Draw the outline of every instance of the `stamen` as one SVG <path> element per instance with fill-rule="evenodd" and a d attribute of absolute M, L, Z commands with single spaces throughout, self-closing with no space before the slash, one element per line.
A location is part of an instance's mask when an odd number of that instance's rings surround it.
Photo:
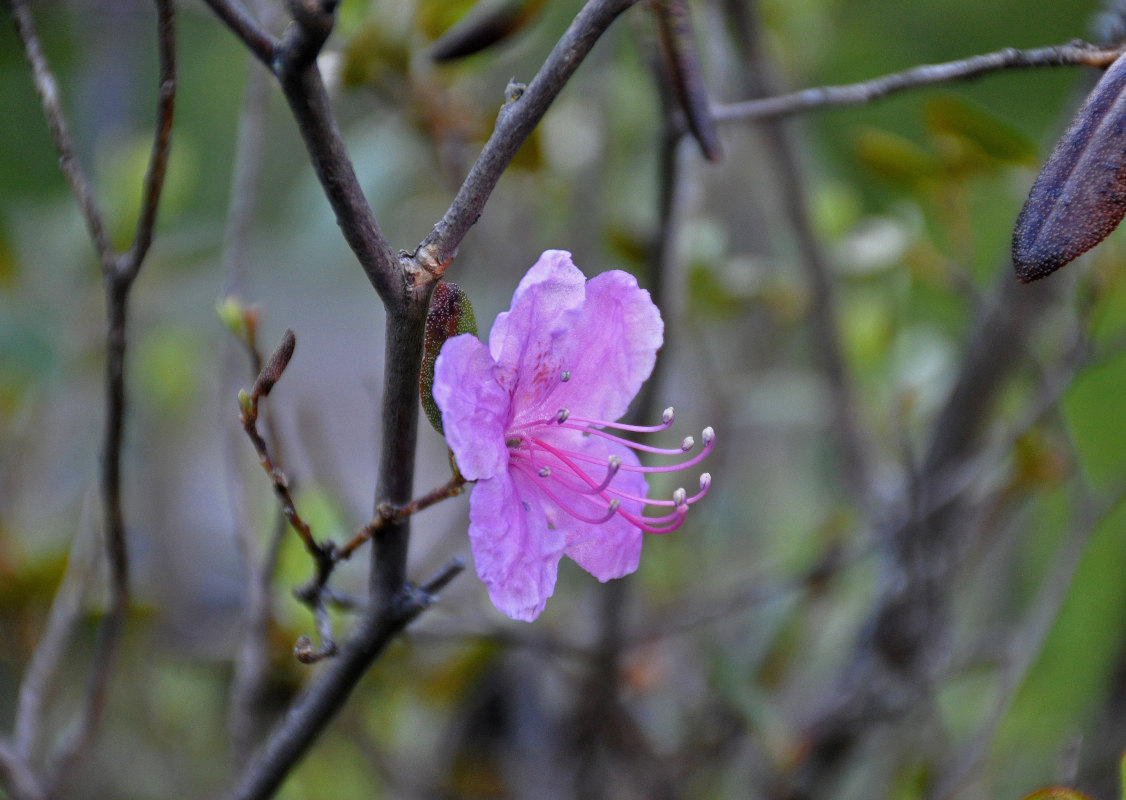
<path fill-rule="evenodd" d="M 681 444 L 681 451 L 686 452 L 690 451 L 695 445 L 694 439 L 691 435 L 684 438 Z"/>
<path fill-rule="evenodd" d="M 546 466 L 540 469 L 538 473 L 539 477 L 544 478 L 550 477 L 551 471 L 549 467 Z"/>
<path fill-rule="evenodd" d="M 674 418 L 674 407 L 669 407 L 663 411 L 662 416 L 662 423 L 667 426 L 671 424 Z"/>
<path fill-rule="evenodd" d="M 678 508 L 687 506 L 687 492 L 682 488 L 677 488 L 673 494 L 673 502 Z"/>
<path fill-rule="evenodd" d="M 565 383 L 570 380 L 571 374 L 569 370 L 565 370 L 561 373 L 560 380 L 561 382 Z"/>
<path fill-rule="evenodd" d="M 556 423 L 560 425 L 566 421 L 570 415 L 570 411 L 564 407 L 558 411 L 554 419 Z"/>
<path fill-rule="evenodd" d="M 607 504 L 605 516 L 597 517 L 590 517 L 583 514 L 566 502 L 550 489 L 550 483 L 546 482 L 538 485 L 539 490 L 555 503 L 562 510 L 579 521 L 594 525 L 602 524 L 610 520 L 620 509 L 620 501 L 613 499 Z M 522 465 L 517 463 L 513 465 L 522 472 L 530 477 L 532 473 Z"/>

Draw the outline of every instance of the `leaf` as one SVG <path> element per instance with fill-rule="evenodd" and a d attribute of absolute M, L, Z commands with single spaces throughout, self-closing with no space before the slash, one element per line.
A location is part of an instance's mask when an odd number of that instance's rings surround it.
<path fill-rule="evenodd" d="M 1035 156 L 1035 149 L 1030 140 L 1014 127 L 977 106 L 958 96 L 947 95 L 933 98 L 926 103 L 925 117 L 930 130 L 969 142 L 990 159 L 1001 162 L 1024 164 L 1032 163 Z"/>
<path fill-rule="evenodd" d="M 1037 791 L 1024 798 L 1024 800 L 1092 800 L 1089 796 L 1074 790 L 1061 787 L 1049 787 Z"/>
<path fill-rule="evenodd" d="M 942 172 L 943 166 L 941 161 L 936 155 L 904 137 L 888 131 L 872 127 L 863 127 L 854 134 L 853 147 L 856 157 L 872 175 L 890 184 L 909 190 L 915 190 L 925 179 L 938 177 Z"/>
<path fill-rule="evenodd" d="M 536 16 L 544 4 L 544 0 L 482 0 L 440 37 L 431 47 L 430 56 L 434 61 L 451 61 L 471 55 L 500 42 L 521 29 Z"/>
<path fill-rule="evenodd" d="M 1018 279 L 1025 283 L 1047 276 L 1099 243 L 1119 224 L 1126 211 L 1126 57 L 1118 58 L 1097 84 L 1043 166 L 1016 221 L 1012 245 L 1012 257 Z"/>

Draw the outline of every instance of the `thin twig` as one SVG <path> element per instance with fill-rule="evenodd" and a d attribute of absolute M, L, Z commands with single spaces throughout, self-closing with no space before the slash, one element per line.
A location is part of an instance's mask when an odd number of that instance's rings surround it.
<path fill-rule="evenodd" d="M 355 686 L 371 664 L 394 638 L 429 605 L 432 599 L 429 594 L 417 592 L 403 597 L 396 607 L 388 609 L 377 603 L 370 603 L 360 618 L 337 658 L 328 663 L 327 670 L 322 677 L 310 686 L 271 735 L 263 749 L 239 778 L 235 787 L 227 796 L 227 800 L 262 800 L 272 796 L 288 772 L 313 742 L 346 701 Z"/>
<path fill-rule="evenodd" d="M 829 388 L 832 412 L 832 432 L 845 467 L 841 471 L 848 488 L 861 508 L 869 510 L 871 460 L 857 410 L 855 395 L 842 348 L 838 309 L 828 260 L 810 222 L 803 178 L 793 144 L 792 132 L 782 127 L 779 120 L 767 120 L 762 127 L 772 164 L 778 175 L 777 183 L 783 211 L 793 235 L 810 294 L 809 322 L 814 356 Z M 755 17 L 755 4 L 729 0 L 726 6 L 744 63 L 743 78 L 746 91 L 755 96 L 769 95 L 772 90 L 770 76 L 772 67 L 762 47 L 760 29 Z"/>
<path fill-rule="evenodd" d="M 97 554 L 94 527 L 88 516 L 93 513 L 91 496 L 83 508 L 82 520 L 67 557 L 67 566 L 51 606 L 45 631 L 37 645 L 21 681 L 18 698 L 13 738 L 13 744 L 17 754 L 29 762 L 36 758 L 43 713 L 43 704 L 66 650 L 67 645 L 82 611 L 82 599 L 90 581 Z"/>
<path fill-rule="evenodd" d="M 335 553 L 337 560 L 347 560 L 358 547 L 368 541 L 388 524 L 414 514 L 436 503 L 463 493 L 466 481 L 458 474 L 448 482 L 403 506 L 395 507 L 383 505 L 377 510 L 378 514 L 377 518 L 360 530 L 345 544 L 337 549 Z"/>
<path fill-rule="evenodd" d="M 14 800 L 45 800 L 46 795 L 42 786 L 34 773 L 23 758 L 4 740 L 0 740 L 0 785 L 12 794 Z"/>
<path fill-rule="evenodd" d="M 106 549 L 110 570 L 110 608 L 100 627 L 83 706 L 53 760 L 46 781 L 49 793 L 57 792 L 92 738 L 105 704 L 109 676 L 120 639 L 129 599 L 128 559 L 121 495 L 121 451 L 126 405 L 124 379 L 128 293 L 150 245 L 168 157 L 175 92 L 174 10 L 170 0 L 156 0 L 159 62 L 159 101 L 152 150 L 143 189 L 142 208 L 131 248 L 124 254 L 114 253 L 85 175 L 77 160 L 58 97 L 57 83 L 47 64 L 24 0 L 12 0 L 11 6 L 55 145 L 60 155 L 60 166 L 79 204 L 100 261 L 105 283 L 107 314 L 105 392 L 106 418 L 100 468 Z"/>
<path fill-rule="evenodd" d="M 619 15 L 639 0 L 590 0 L 582 8 L 532 81 L 502 107 L 493 132 L 445 214 L 419 246 L 415 257 L 425 269 L 440 274 L 454 257 L 461 241 L 480 216 L 488 199 L 503 173 L 520 147 L 532 132 L 556 97 L 601 36 Z"/>
<path fill-rule="evenodd" d="M 243 502 L 244 491 L 232 436 L 223 435 L 224 461 L 235 543 L 238 550 L 247 594 L 243 633 L 235 660 L 227 719 L 233 764 L 240 769 L 249 757 L 264 725 L 263 716 L 269 666 L 268 647 L 268 629 L 272 613 L 271 590 L 274 571 L 272 558 L 259 559 L 255 535 Z M 249 73 L 240 113 L 230 197 L 223 247 L 224 278 L 221 294 L 223 298 L 236 298 L 244 291 L 246 258 L 251 226 L 257 208 L 258 188 L 265 155 L 265 140 L 269 93 L 269 75 L 257 61 L 248 61 Z M 235 348 L 245 347 L 250 354 L 252 380 L 261 370 L 261 358 L 251 340 L 256 332 L 255 318 L 250 312 L 242 311 L 242 326 L 247 338 L 236 341 L 224 339 L 222 397 L 233 395 L 241 381 L 236 376 L 243 368 Z M 284 521 L 277 527 L 283 536 L 286 529 Z M 268 418 L 267 433 L 271 433 Z"/>
<path fill-rule="evenodd" d="M 32 71 L 33 78 L 55 147 L 59 154 L 59 167 L 74 194 L 99 257 L 104 264 L 111 261 L 114 255 L 103 218 L 84 172 L 77 158 L 59 96 L 58 83 L 47 62 L 31 15 L 25 0 L 9 0 L 19 36 Z"/>
<path fill-rule="evenodd" d="M 808 89 L 777 96 L 712 106 L 712 114 L 717 123 L 723 123 L 792 115 L 806 111 L 846 106 L 863 105 L 899 92 L 931 85 L 974 79 L 991 72 L 1012 69 L 1077 65 L 1105 68 L 1121 55 L 1124 50 L 1101 47 L 1084 42 L 1072 42 L 1065 44 L 1029 50 L 1009 48 L 956 61 L 917 66 L 910 69 L 857 83 Z"/>
<path fill-rule="evenodd" d="M 278 42 L 237 0 L 204 0 L 214 12 L 244 43 L 252 54 L 268 67 L 272 69 Z"/>

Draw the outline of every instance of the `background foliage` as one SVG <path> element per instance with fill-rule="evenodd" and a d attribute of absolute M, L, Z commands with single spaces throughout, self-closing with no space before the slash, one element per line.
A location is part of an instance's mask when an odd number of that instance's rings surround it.
<path fill-rule="evenodd" d="M 725 160 L 711 166 L 685 141 L 662 308 L 670 329 L 657 396 L 692 427 L 716 427 L 712 493 L 675 536 L 649 539 L 638 575 L 607 587 L 566 566 L 544 617 L 531 628 L 500 618 L 473 577 L 463 575 L 372 670 L 343 714 L 287 782 L 280 797 L 563 797 L 597 779 L 603 797 L 767 797 L 804 760 L 816 726 L 861 656 L 876 602 L 896 576 L 883 532 L 919 473 L 982 311 L 1007 274 L 1010 227 L 1041 161 L 1095 75 L 1077 68 L 1010 72 L 851 109 L 814 112 L 787 123 L 786 136 L 799 148 L 802 201 L 833 271 L 839 335 L 872 474 L 870 494 L 859 500 L 835 440 L 831 391 L 821 370 L 800 241 L 785 210 L 785 181 L 760 127 L 744 122 L 724 125 Z M 943 588 L 951 613 L 933 624 L 932 656 L 909 705 L 870 729 L 834 772 L 832 797 L 1019 797 L 1050 782 L 1074 783 L 1098 798 L 1117 797 L 1118 757 L 1126 742 L 1126 544 L 1121 493 L 1125 485 L 1126 281 L 1119 235 L 1074 266 L 1051 278 L 1022 333 L 1030 347 L 981 420 L 979 446 L 953 485 L 972 513 Z M 180 87 L 170 176 L 153 253 L 135 291 L 126 472 L 137 603 L 112 689 L 106 731 L 82 777 L 86 797 L 203 796 L 226 785 L 225 714 L 243 595 L 233 535 L 235 503 L 265 538 L 278 522 L 275 501 L 237 427 L 236 406 L 222 375 L 231 344 L 213 309 L 226 290 L 221 262 L 239 109 L 250 64 L 236 40 L 200 5 L 180 8 Z M 103 323 L 99 274 L 79 216 L 63 185 L 15 34 L 0 29 L 0 453 L 0 720 L 10 720 L 16 689 L 77 536 L 76 553 L 93 547 Z M 317 532 L 340 540 L 370 517 L 383 345 L 379 306 L 341 238 L 286 110 L 272 87 L 257 212 L 243 252 L 241 299 L 261 307 L 261 341 L 272 344 L 287 326 L 298 332 L 297 354 L 269 404 L 303 513 Z M 647 252 L 656 230 L 661 107 L 652 72 L 653 36 L 642 8 L 631 11 L 602 40 L 508 171 L 447 276 L 468 290 L 484 330 L 543 248 L 569 248 L 587 274 L 622 267 L 652 281 Z M 425 50 L 471 3 L 346 0 L 323 64 L 361 182 L 390 241 L 411 248 L 440 216 L 490 128 L 509 78 L 529 79 L 580 4 L 551 2 L 499 47 L 447 66 L 431 63 Z M 1008 46 L 1036 47 L 1090 35 L 1094 0 L 799 0 L 769 0 L 758 7 L 775 78 L 788 88 L 841 83 Z M 149 6 L 128 0 L 38 6 L 35 10 L 85 160 L 118 236 L 128 239 L 147 152 L 154 88 Z M 280 556 L 270 701 L 282 709 L 311 670 L 291 659 L 292 642 L 313 625 L 289 591 L 309 578 L 309 562 L 291 535 Z M 742 65 L 716 1 L 693 6 L 713 100 L 743 100 Z M 422 577 L 467 548 L 465 498 L 445 502 L 417 519 L 412 572 Z M 608 634 L 618 652 L 614 709 L 588 702 Z M 445 443 L 423 430 L 420 492 L 447 479 Z M 56 691 L 79 693 L 91 637 L 79 636 Z M 103 602 L 97 579 L 87 595 L 90 632 Z M 355 564 L 343 583 L 364 584 Z"/>

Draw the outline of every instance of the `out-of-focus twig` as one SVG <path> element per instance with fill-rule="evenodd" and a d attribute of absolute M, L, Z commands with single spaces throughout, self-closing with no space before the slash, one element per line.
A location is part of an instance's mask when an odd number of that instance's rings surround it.
<path fill-rule="evenodd" d="M 92 512 L 92 497 L 85 503 L 79 529 L 71 544 L 66 569 L 50 609 L 46 628 L 37 645 L 20 683 L 13 739 L 14 750 L 24 761 L 33 762 L 37 757 L 45 699 L 82 610 L 82 599 L 89 584 L 96 560 L 95 531 L 89 516 Z"/>
<path fill-rule="evenodd" d="M 244 43 L 252 54 L 270 69 L 275 58 L 278 42 L 251 14 L 238 0 L 205 0 L 215 13 Z"/>
<path fill-rule="evenodd" d="M 722 150 L 715 122 L 711 115 L 703 78 L 703 70 L 695 41 L 689 8 L 686 0 L 658 0 L 653 6 L 657 22 L 657 32 L 672 89 L 678 100 L 689 130 L 708 160 L 715 161 L 721 158 Z"/>
<path fill-rule="evenodd" d="M 841 472 L 847 485 L 861 507 L 869 511 L 871 460 L 857 410 L 855 394 L 844 357 L 837 305 L 827 257 L 813 230 L 808 213 L 803 180 L 793 145 L 793 138 L 778 120 L 767 120 L 762 127 L 773 167 L 779 173 L 777 183 L 784 211 L 798 249 L 810 295 L 810 329 L 814 354 L 829 387 L 833 414 L 832 430 L 845 466 Z M 753 2 L 727 0 L 725 5 L 744 61 L 743 77 L 746 90 L 753 96 L 764 96 L 772 93 L 770 63 L 763 50 Z"/>
<path fill-rule="evenodd" d="M 725 123 L 791 115 L 803 112 L 843 106 L 863 105 L 903 91 L 945 83 L 975 79 L 992 72 L 1014 69 L 1077 65 L 1106 68 L 1123 53 L 1122 48 L 1108 48 L 1081 42 L 1070 43 L 1029 50 L 1010 48 L 950 62 L 919 66 L 866 81 L 844 85 L 813 88 L 776 96 L 712 106 L 712 114 L 717 123 Z"/>
<path fill-rule="evenodd" d="M 107 313 L 105 393 L 105 424 L 100 471 L 106 553 L 110 568 L 110 608 L 100 628 L 84 704 L 56 754 L 45 781 L 48 793 L 56 793 L 91 740 L 104 706 L 109 676 L 119 642 L 129 598 L 128 559 L 121 494 L 121 446 L 126 415 L 125 368 L 128 294 L 150 248 L 167 166 L 176 89 L 175 66 L 174 12 L 171 0 L 156 0 L 159 65 L 158 107 L 149 163 L 142 190 L 141 209 L 130 247 L 123 253 L 114 252 L 90 186 L 78 161 L 58 95 L 57 83 L 46 61 L 25 0 L 9 0 L 54 143 L 60 155 L 60 165 L 83 214 L 101 266 L 105 286 Z"/>

